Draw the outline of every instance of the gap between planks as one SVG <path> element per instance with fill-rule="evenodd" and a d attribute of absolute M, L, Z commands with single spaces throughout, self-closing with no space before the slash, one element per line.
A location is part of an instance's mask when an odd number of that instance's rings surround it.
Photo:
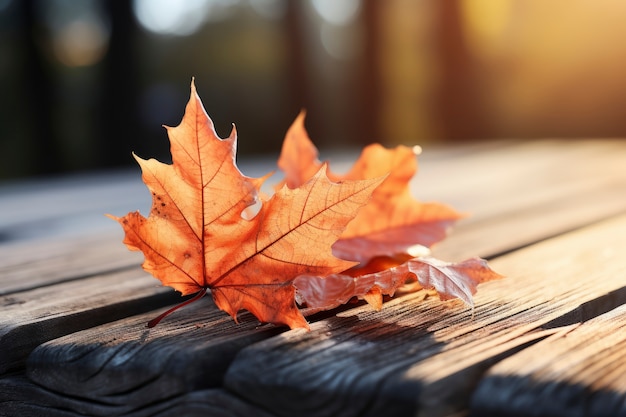
<path fill-rule="evenodd" d="M 490 416 L 549 415 L 555 417 L 609 416 L 616 417 L 626 416 L 626 322 L 626 304 L 576 326 L 570 332 L 546 339 L 500 362 L 491 368 L 481 380 L 471 400 L 472 416 Z"/>

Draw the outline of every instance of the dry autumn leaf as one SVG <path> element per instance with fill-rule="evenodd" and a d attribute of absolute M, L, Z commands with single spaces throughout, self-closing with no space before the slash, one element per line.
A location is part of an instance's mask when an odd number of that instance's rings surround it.
<path fill-rule="evenodd" d="M 110 216 L 121 224 L 125 232 L 124 242 L 129 249 L 143 251 L 145 258 L 143 268 L 184 295 L 197 294 L 193 298 L 169 310 L 148 324 L 153 326 L 166 315 L 210 292 L 217 306 L 236 319 L 238 311 L 246 308 L 262 322 L 285 324 L 292 328 L 309 328 L 295 300 L 310 312 L 333 308 L 355 297 L 364 299 L 376 308 L 382 306 L 382 295 L 392 295 L 408 281 L 418 281 L 417 288 L 434 288 L 442 299 L 459 298 L 470 304 L 477 284 L 500 277 L 478 258 L 452 265 L 414 252 L 415 248 L 424 248 L 444 238 L 448 227 L 462 215 L 442 204 L 417 202 L 410 194 L 408 184 L 417 169 L 414 152 L 403 145 L 389 151 L 378 144 L 366 147 L 350 172 L 342 176 L 328 172 L 326 164 L 317 161 L 317 151 L 303 128 L 304 114 L 300 115 L 288 131 L 278 164 L 285 173 L 285 180 L 268 200 L 260 197 L 260 187 L 267 178 L 250 178 L 240 172 L 235 162 L 236 134 L 234 127 L 228 139 L 219 139 L 192 82 L 190 98 L 181 125 L 167 128 L 173 161 L 171 165 L 135 157 L 142 169 L 142 178 L 152 194 L 152 208 L 147 218 L 134 211 L 121 218 Z M 253 206 L 261 206 L 252 217 L 248 210 Z"/>
<path fill-rule="evenodd" d="M 218 138 L 192 83 L 191 96 L 182 121 L 178 127 L 167 129 L 171 144 L 173 165 L 136 158 L 142 169 L 144 181 L 152 193 L 153 201 L 150 215 L 146 218 L 136 211 L 121 218 L 112 217 L 123 226 L 126 236 L 124 242 L 131 250 L 141 250 L 145 257 L 143 268 L 167 285 L 185 294 L 211 292 L 217 306 L 235 318 L 239 310 L 247 309 L 263 322 L 286 324 L 292 328 L 307 328 L 308 324 L 295 304 L 295 290 L 292 284 L 293 278 L 304 274 L 325 275 L 340 272 L 352 266 L 354 262 L 339 259 L 332 254 L 331 247 L 360 207 L 368 201 L 372 192 L 382 179 L 333 183 L 327 179 L 324 166 L 309 180 L 296 189 L 283 188 L 262 204 L 259 212 L 250 220 L 241 216 L 244 209 L 258 202 L 258 191 L 263 179 L 246 178 L 238 169 L 235 162 L 235 130 L 226 141 Z"/>
<path fill-rule="evenodd" d="M 424 203 L 415 200 L 410 194 L 409 183 L 417 171 L 417 163 L 413 149 L 405 146 L 399 146 L 394 149 L 386 149 L 377 143 L 366 147 L 350 171 L 344 175 L 329 173 L 329 177 L 335 181 L 366 179 L 388 175 L 384 182 L 374 191 L 372 199 L 349 224 L 333 247 L 334 253 L 339 257 L 364 263 L 375 256 L 391 256 L 405 252 L 414 245 L 430 246 L 444 238 L 449 227 L 457 220 L 463 216 L 444 204 L 434 202 Z M 291 188 L 299 186 L 309 179 L 322 165 L 318 159 L 318 153 L 304 129 L 304 113 L 301 113 L 287 132 L 278 163 L 278 167 L 285 173 L 285 184 Z"/>
<path fill-rule="evenodd" d="M 470 305 L 473 303 L 472 298 L 478 284 L 501 277 L 492 271 L 484 260 L 477 258 L 472 258 L 459 263 L 450 263 L 428 256 L 409 258 L 403 262 L 392 258 L 376 258 L 376 267 L 371 267 L 372 273 L 359 270 L 325 276 L 300 276 L 293 282 L 297 289 L 297 299 L 300 304 L 306 304 L 308 314 L 331 309 L 346 303 L 353 297 L 364 299 L 373 307 L 378 310 L 382 307 L 382 295 L 393 296 L 396 291 L 408 282 L 415 280 L 418 285 L 413 287 L 413 291 L 420 289 L 434 289 L 442 300 L 458 298 Z"/>
<path fill-rule="evenodd" d="M 383 295 L 391 296 L 408 280 L 416 279 L 419 284 L 417 288 L 436 289 L 441 299 L 459 298 L 470 305 L 477 284 L 502 277 L 490 269 L 484 260 L 472 259 L 459 263 L 447 263 L 428 256 L 429 252 L 426 248 L 443 239 L 449 227 L 463 216 L 444 204 L 433 202 L 424 203 L 417 200 L 410 194 L 409 183 L 418 170 L 414 149 L 404 146 L 387 149 L 378 144 L 366 146 L 350 171 L 344 175 L 328 174 L 332 179 L 338 181 L 372 178 L 389 173 L 386 179 L 374 192 L 371 200 L 349 224 L 333 247 L 333 253 L 340 258 L 358 261 L 360 265 L 342 273 L 324 277 L 314 276 L 298 277 L 294 283 L 297 289 L 298 303 L 306 305 L 309 313 L 332 308 L 345 303 L 353 297 L 364 299 L 377 310 L 381 308 Z M 296 187 L 305 182 L 322 164 L 318 159 L 318 152 L 304 128 L 303 111 L 288 130 L 277 165 L 285 174 L 285 184 L 290 187 Z"/>

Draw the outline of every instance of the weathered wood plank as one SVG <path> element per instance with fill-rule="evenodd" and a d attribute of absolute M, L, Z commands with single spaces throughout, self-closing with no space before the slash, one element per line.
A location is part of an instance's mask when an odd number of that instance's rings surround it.
<path fill-rule="evenodd" d="M 58 239 L 60 238 L 22 242 L 4 246 L 0 252 L 0 295 L 6 295 L 63 282 L 84 278 L 97 274 L 113 271 L 117 271 L 139 265 L 144 257 L 140 252 L 129 252 L 122 243 L 123 232 L 120 230 L 115 233 L 96 234 Z"/>
<path fill-rule="evenodd" d="M 617 417 L 626 416 L 626 304 L 582 324 L 566 334 L 548 338 L 527 349 L 508 358 L 492 367 L 480 382 L 471 402 L 471 409 L 475 416 L 512 416 L 529 415 L 558 417 L 597 416 L 608 416 Z"/>
<path fill-rule="evenodd" d="M 416 197 L 423 200 L 436 200 L 446 202 L 460 210 L 472 213 L 477 218 L 489 217 L 493 212 L 502 212 L 502 206 L 524 206 L 531 199 L 549 195 L 566 184 L 588 183 L 612 176 L 624 176 L 626 142 L 613 139 L 595 139 L 574 141 L 544 140 L 461 145 L 450 147 L 427 149 L 420 158 L 420 173 L 412 182 L 412 188 Z M 83 233 L 108 232 L 118 228 L 102 215 L 106 212 L 121 215 L 132 210 L 140 209 L 145 212 L 150 204 L 150 198 L 140 179 L 138 169 L 60 178 L 46 181 L 0 184 L 0 243 L 44 237 L 66 237 Z M 252 176 L 264 174 L 276 166 L 272 156 L 255 160 L 245 160 L 241 163 L 243 172 Z M 332 156 L 332 164 L 339 170 L 345 169 L 357 155 L 356 151 Z M 515 193 L 508 198 L 497 198 L 511 194 L 511 184 L 515 184 Z"/>
<path fill-rule="evenodd" d="M 154 328 L 146 329 L 146 323 L 158 314 L 154 311 L 65 336 L 43 344 L 33 351 L 27 362 L 27 375 L 38 384 L 71 397 L 128 410 L 134 410 L 149 406 L 152 402 L 160 401 L 192 391 L 220 386 L 226 369 L 238 351 L 244 347 L 282 332 L 285 328 L 268 325 L 262 326 L 252 315 L 245 313 L 240 315 L 238 324 L 229 316 L 216 308 L 212 301 L 207 297 L 175 312 Z M 108 412 L 101 413 L 95 408 L 91 414 L 107 416 Z"/>
<path fill-rule="evenodd" d="M 137 268 L 117 273 L 99 275 L 76 281 L 65 282 L 57 285 L 30 290 L 0 297 L 0 304 L 2 311 L 0 318 L 0 374 L 8 370 L 21 367 L 28 354 L 37 346 L 47 340 L 134 314 L 154 309 L 180 299 L 179 295 L 170 289 L 157 285 L 158 281 L 139 269 Z"/>
<path fill-rule="evenodd" d="M 0 245 L 16 241 L 24 241 L 42 238 L 79 236 L 86 233 L 104 233 L 119 229 L 119 225 L 104 216 L 105 213 L 120 215 L 137 210 L 147 213 L 151 203 L 149 191 L 141 181 L 140 168 L 90 173 L 53 178 L 20 181 L 0 184 Z M 251 176 L 261 176 L 275 168 L 275 162 L 265 158 L 249 158 L 241 162 L 242 171 Z"/>
<path fill-rule="evenodd" d="M 224 417 L 247 417 L 251 416 L 266 417 L 273 417 L 270 413 L 253 406 L 236 397 L 222 389 L 208 389 L 189 392 L 182 395 L 174 395 L 162 400 L 155 399 L 152 403 L 142 409 L 134 409 L 130 406 L 102 403 L 64 396 L 35 384 L 23 376 L 13 376 L 0 379 L 0 417 L 42 417 L 75 417 L 89 415 L 121 416 L 130 417 L 164 417 L 168 416 L 203 417 L 207 416 Z"/>
<path fill-rule="evenodd" d="M 110 211 L 137 209 L 148 209 L 150 202 L 149 192 L 141 184 L 139 168 L 134 170 L 115 171 L 27 181 L 21 181 L 0 185 L 0 243 L 34 239 L 46 236 L 51 237 L 66 237 L 86 232 L 101 232 L 114 229 L 113 221 L 105 218 L 104 214 Z"/>
<path fill-rule="evenodd" d="M 432 397 L 435 409 L 443 400 L 435 387 L 447 387 L 447 379 L 453 378 L 452 387 L 460 393 L 460 402 L 466 401 L 470 387 L 459 387 L 457 375 L 466 372 L 481 372 L 487 364 L 555 331 L 537 329 L 539 312 L 544 312 L 553 323 L 567 324 L 571 318 L 564 311 L 583 304 L 588 310 L 581 315 L 597 314 L 603 309 L 597 301 L 602 295 L 602 287 L 577 298 L 559 288 L 555 297 L 565 296 L 565 302 L 552 311 L 545 305 L 537 306 L 530 301 L 531 293 L 524 293 L 524 308 L 508 300 L 502 305 L 496 297 L 476 307 L 476 317 L 481 319 L 468 327 L 468 312 L 454 303 L 443 305 L 432 299 L 420 304 L 411 297 L 394 301 L 380 314 L 357 309 L 321 323 L 330 326 L 329 335 L 319 324 L 314 324 L 314 333 L 320 340 L 311 340 L 301 355 L 311 354 L 312 362 L 330 363 L 330 367 L 305 369 L 301 378 L 314 377 L 309 386 L 317 381 L 323 395 L 310 401 L 306 386 L 300 406 L 325 408 L 326 389 L 337 388 L 335 395 L 348 392 L 343 400 L 331 399 L 328 406 L 348 405 L 339 411 L 350 415 L 363 397 L 372 410 L 384 408 L 387 414 L 395 409 L 383 407 L 376 387 L 383 387 L 391 400 L 398 399 L 397 411 L 428 406 L 428 397 Z M 436 254 L 449 259 L 461 258 L 476 255 L 487 256 L 508 251 L 555 234 L 584 225 L 624 209 L 624 161 L 626 142 L 608 141 L 587 141 L 569 147 L 562 142 L 534 142 L 481 147 L 473 156 L 462 155 L 467 147 L 446 150 L 422 164 L 422 172 L 413 186 L 417 197 L 427 201 L 430 196 L 475 214 L 460 225 L 453 235 L 438 248 Z M 111 332 L 95 327 L 93 334 L 77 333 L 75 340 L 65 339 L 41 357 L 32 359 L 42 370 L 58 359 L 53 356 L 67 348 L 59 367 L 46 368 L 49 375 L 61 370 L 61 379 L 45 382 L 51 387 L 60 386 L 89 370 L 94 373 L 89 377 L 97 393 L 92 397 L 78 393 L 78 398 L 130 400 L 146 406 L 152 387 L 158 391 L 159 377 L 152 381 L 145 377 L 152 371 L 168 374 L 163 385 L 177 386 L 178 394 L 203 387 L 197 381 L 206 370 L 194 370 L 186 377 L 172 376 L 168 367 L 158 369 L 141 361 L 137 352 L 159 346 L 191 370 L 196 363 L 204 363 L 207 352 L 236 351 L 249 344 L 267 338 L 268 329 L 254 330 L 256 322 L 250 321 L 252 328 L 235 328 L 236 335 L 217 336 L 210 332 L 211 344 L 204 341 L 205 334 L 192 337 L 188 344 L 180 341 L 190 332 L 191 323 L 198 324 L 197 316 L 187 317 L 184 310 L 173 315 L 172 326 L 186 331 L 166 330 L 174 336 L 152 334 L 154 339 L 147 338 L 147 346 L 141 345 L 143 317 L 135 317 L 111 325 Z M 30 292 L 29 275 L 39 280 L 36 285 L 49 285 L 32 300 L 44 304 L 45 296 L 62 299 L 70 283 L 55 285 L 60 281 L 85 277 L 105 271 L 125 268 L 128 260 L 138 265 L 142 255 L 126 253 L 119 234 L 115 239 L 97 240 L 83 246 L 75 240 L 72 247 L 56 251 L 54 246 L 40 241 L 42 251 L 31 263 L 26 245 L 11 253 L 7 259 L 22 262 L 19 266 L 0 272 L 0 290 L 12 293 L 0 299 L 6 304 L 24 303 Z M 89 327 L 103 322 L 81 306 L 63 301 L 59 305 L 67 308 L 58 314 L 68 316 L 61 319 L 54 314 L 47 320 L 39 316 L 40 324 L 28 324 L 20 334 L 45 338 L 30 340 L 29 350 L 37 344 L 60 335 L 49 333 L 49 327 L 55 328 L 55 320 L 74 320 L 74 314 L 90 320 Z M 105 321 L 140 312 L 129 306 L 122 314 L 118 307 L 95 304 L 95 316 L 105 313 Z M 91 230 L 88 222 L 66 222 L 60 208 L 58 221 L 73 234 L 101 232 L 97 227 Z M 95 213 L 118 232 L 116 223 L 103 218 L 100 204 L 90 200 L 91 207 L 79 209 L 77 217 L 91 220 Z M 427 382 L 421 375 L 432 363 L 452 369 L 447 375 Z M 469 359 L 462 356 L 464 366 L 458 369 L 449 350 L 464 354 L 464 342 L 467 355 L 474 349 L 483 355 Z M 212 362 L 206 367 L 217 370 L 213 381 L 219 380 L 230 360 L 229 356 L 221 363 Z M 336 364 L 317 351 L 325 342 L 340 357 Z M 457 329 L 459 335 L 439 338 L 441 322 Z M 138 385 L 127 387 L 127 392 L 118 391 L 123 376 L 134 378 Z M 30 235 L 51 218 L 44 216 L 29 225 Z M 478 335 L 485 333 L 487 348 L 479 350 Z M 417 376 L 410 374 L 405 385 L 401 373 L 408 366 Z M 492 309 L 503 316 L 493 322 L 487 317 Z M 399 339 L 391 344 L 390 353 L 383 352 L 391 336 Z M 2 341 L 4 318 L 0 318 L 0 346 L 4 352 Z M 343 364 L 355 368 L 353 372 L 335 370 Z M 290 378 L 281 373 L 276 373 L 279 385 Z M 147 307 L 139 296 L 129 303 Z M 115 388 L 107 395 L 105 389 L 98 390 L 98 384 Z M 352 353 L 350 343 L 356 344 L 357 356 L 347 359 Z M 556 253 L 555 258 L 571 259 L 570 254 Z M 302 366 L 285 364 L 296 372 L 302 372 Z M 2 245 L 0 259 L 7 253 L 4 249 L 15 246 Z M 450 401 L 454 410 L 460 409 L 459 401 Z M 170 291 L 168 301 L 177 301 L 177 296 Z M 619 301 L 624 297 L 620 287 L 616 287 Z M 132 372 L 122 372 L 123 367 L 133 365 Z M 442 175 L 426 174 L 430 167 Z M 128 323 L 135 323 L 137 330 L 129 331 Z M 88 367 L 89 361 L 100 365 L 97 369 Z M 569 267 L 574 276 L 580 276 L 581 272 Z M 511 276 L 511 272 L 497 267 L 498 271 Z M 325 379 L 324 372 L 339 379 Z M 159 283 L 148 277 L 154 289 Z M 133 274 L 120 271 L 110 276 Z M 229 318 L 218 312 L 219 316 L 232 324 Z M 298 337 L 289 346 L 300 345 Z M 107 310 L 111 308 L 117 311 L 112 317 Z M 263 371 L 274 372 L 270 364 Z M 422 188 L 420 178 L 429 182 Z M 158 362 L 163 356 L 151 354 Z M 63 236 L 52 230 L 50 236 Z M 486 290 L 481 286 L 479 300 Z M 1 280 L 9 276 L 6 287 Z M 513 316 L 521 318 L 522 323 L 514 321 Z M 410 352 L 401 350 L 409 344 Z M 291 387 L 293 393 L 302 387 Z M 259 395 L 275 392 L 269 389 Z M 537 272 L 533 272 L 545 275 L 552 271 Z M 73 327 L 71 332 L 85 327 Z M 62 361 L 72 356 L 74 361 Z M 196 343 L 204 346 L 195 350 Z M 184 347 L 177 351 L 177 343 Z"/>
<path fill-rule="evenodd" d="M 553 193 L 579 187 L 588 190 L 590 184 L 622 178 L 626 175 L 626 141 L 617 139 L 588 139 L 584 140 L 550 140 L 518 141 L 472 152 L 460 147 L 427 150 L 419 157 L 420 171 L 411 184 L 414 195 L 419 199 L 444 201 L 462 211 L 468 212 L 476 219 L 487 218 L 500 213 L 507 212 L 510 207 L 527 206 L 529 202 L 550 199 Z"/>
<path fill-rule="evenodd" d="M 470 212 L 471 216 L 459 222 L 449 238 L 435 246 L 435 255 L 447 259 L 460 259 L 472 255 L 489 257 L 624 212 L 626 208 L 626 140 L 553 141 L 543 140 L 516 143 L 458 159 L 446 165 L 444 154 L 429 161 L 427 151 L 423 156 L 422 173 L 411 183 L 415 196 L 447 202 L 462 211 Z M 433 187 L 425 181 L 433 181 L 440 187 Z M 467 248 L 472 248 L 474 252 L 469 254 Z"/>
<path fill-rule="evenodd" d="M 590 224 L 626 212 L 626 179 L 617 178 L 608 182 L 578 185 L 577 189 L 566 190 L 552 190 L 551 198 L 532 201 L 525 205 L 512 206 L 500 213 L 493 213 L 490 218 L 462 219 L 447 238 L 433 247 L 433 256 L 448 260 L 459 260 L 473 256 L 479 256 L 489 258 Z M 501 197 L 508 198 L 509 194 Z"/>
<path fill-rule="evenodd" d="M 480 286 L 474 312 L 454 302 L 448 304 L 429 299 L 414 304 L 409 296 L 390 301 L 381 312 L 373 312 L 366 307 L 349 311 L 313 324 L 311 332 L 290 331 L 242 350 L 226 373 L 225 386 L 251 402 L 282 415 L 414 415 L 446 415 L 466 408 L 479 375 L 495 362 L 558 330 L 554 324 L 564 324 L 563 319 L 588 319 L 626 301 L 626 285 L 622 274 L 626 267 L 626 258 L 617 255 L 626 244 L 626 215 L 531 246 L 494 260 L 491 265 L 509 278 Z"/>

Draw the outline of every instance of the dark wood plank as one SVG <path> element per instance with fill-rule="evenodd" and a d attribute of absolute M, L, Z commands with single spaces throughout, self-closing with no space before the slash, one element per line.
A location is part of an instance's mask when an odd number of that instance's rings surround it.
<path fill-rule="evenodd" d="M 618 308 L 588 321 L 575 328 L 570 332 L 549 338 L 495 365 L 481 380 L 471 402 L 472 413 L 477 416 L 513 416 L 528 415 L 530 409 L 534 415 L 547 415 L 555 417 L 585 416 L 592 417 L 608 416 L 617 417 L 626 416 L 626 304 Z"/>
<path fill-rule="evenodd" d="M 171 314 L 155 328 L 147 329 L 145 324 L 159 313 L 153 312 L 136 316 L 58 338 L 42 345 L 33 351 L 28 360 L 27 373 L 33 382 L 70 397 L 134 410 L 149 406 L 152 402 L 159 401 L 192 391 L 220 386 L 226 369 L 238 351 L 244 347 L 283 332 L 285 328 L 268 325 L 261 326 L 256 319 L 247 313 L 241 314 L 238 324 L 229 316 L 215 307 L 209 296 Z M 109 415 L 96 410 L 92 410 L 95 415 Z"/>
<path fill-rule="evenodd" d="M 71 398 L 60 396 L 53 391 L 47 390 L 33 383 L 22 375 L 16 375 L 0 378 L 0 416 L 5 417 L 31 416 L 34 417 L 44 416 L 57 417 L 74 417 L 88 415 L 89 411 L 97 407 L 102 408 L 108 411 L 110 415 L 115 415 L 111 408 L 104 405 L 93 403 L 89 405 Z"/>
<path fill-rule="evenodd" d="M 626 301 L 626 285 L 622 273 L 626 268 L 626 258 L 615 256 L 626 244 L 626 215 L 534 245 L 494 260 L 493 267 L 509 278 L 482 285 L 477 295 L 475 309 L 471 310 L 455 302 L 444 303 L 430 299 L 413 303 L 411 295 L 388 302 L 381 312 L 375 312 L 366 307 L 345 312 L 313 324 L 310 332 L 290 331 L 267 341 L 258 343 L 241 351 L 226 374 L 225 386 L 251 402 L 282 415 L 414 415 L 443 416 L 466 409 L 472 391 L 479 377 L 490 365 L 548 335 L 561 331 L 557 326 L 588 319 Z"/>
<path fill-rule="evenodd" d="M 0 417 L 39 417 L 43 416 L 58 417 L 73 417 L 89 415 L 122 416 L 131 417 L 164 417 L 168 416 L 203 417 L 207 416 L 224 417 L 247 417 L 251 416 L 266 417 L 273 417 L 270 413 L 253 406 L 236 397 L 222 389 L 208 389 L 189 392 L 181 395 L 174 395 L 162 400 L 155 398 L 152 403 L 142 409 L 133 409 L 131 405 L 121 404 L 110 404 L 103 402 L 96 402 L 64 396 L 35 384 L 23 376 L 13 376 L 0 379 Z"/>
<path fill-rule="evenodd" d="M 98 275 L 81 280 L 66 282 L 53 286 L 34 289 L 0 297 L 0 304 L 2 311 L 0 318 L 0 374 L 8 370 L 21 367 L 28 354 L 37 346 L 45 341 L 127 316 L 151 310 L 171 303 L 181 298 L 172 289 L 159 286 L 156 280 L 138 268 L 117 273 Z"/>

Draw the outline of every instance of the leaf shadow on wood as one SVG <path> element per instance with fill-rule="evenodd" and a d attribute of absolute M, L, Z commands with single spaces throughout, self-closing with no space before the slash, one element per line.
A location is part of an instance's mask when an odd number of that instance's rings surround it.
<path fill-rule="evenodd" d="M 403 297 L 405 302 L 396 304 L 396 308 L 385 308 L 379 312 L 371 310 L 368 306 L 345 312 L 312 324 L 310 332 L 290 331 L 251 346 L 241 351 L 226 374 L 225 387 L 260 407 L 273 410 L 282 416 L 340 415 L 345 416 L 376 415 L 408 415 L 417 409 L 417 398 L 425 382 L 415 379 L 396 383 L 404 378 L 405 371 L 415 364 L 436 355 L 445 349 L 446 343 L 438 340 L 431 328 L 446 312 L 459 315 L 459 310 L 450 308 L 449 304 L 437 302 L 429 315 L 427 308 L 417 308 Z"/>
<path fill-rule="evenodd" d="M 519 416 L 523 415 L 576 416 L 626 416 L 626 387 L 624 383 L 626 368 L 626 303 L 578 324 L 572 325 L 519 353 L 499 363 L 489 370 L 478 386 L 471 402 L 475 415 L 496 415 Z M 620 291 L 614 291 L 605 296 L 611 299 Z"/>
<path fill-rule="evenodd" d="M 590 417 L 610 416 L 615 417 L 626 417 L 626 393 L 607 389 L 593 390 L 588 386 L 581 384 L 569 384 L 562 381 L 538 381 L 532 378 L 512 375 L 506 376 L 497 375 L 484 378 L 472 398 L 469 417 L 540 417 L 544 416 L 557 417 L 585 416 Z"/>

